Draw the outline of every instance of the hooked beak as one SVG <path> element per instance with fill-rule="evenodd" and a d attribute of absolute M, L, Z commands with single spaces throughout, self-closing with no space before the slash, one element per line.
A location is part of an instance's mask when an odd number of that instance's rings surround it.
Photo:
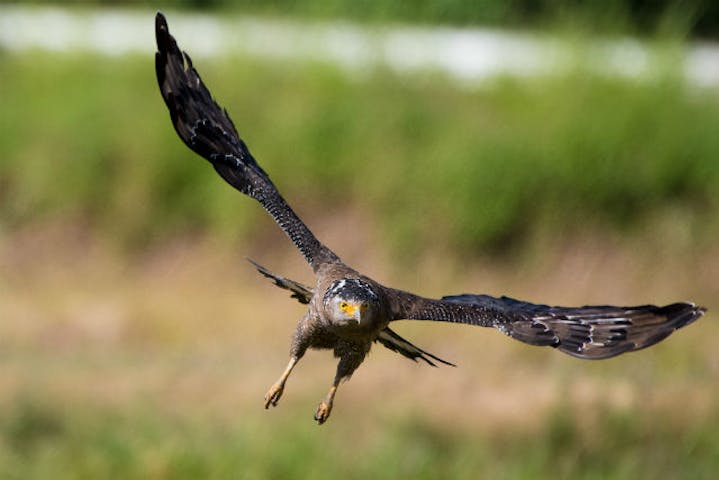
<path fill-rule="evenodd" d="M 349 318 L 350 317 L 356 321 L 358 325 L 361 324 L 361 317 L 362 313 L 366 310 L 366 306 L 363 304 L 358 305 L 356 304 L 348 304 L 342 308 Z"/>
<path fill-rule="evenodd" d="M 358 325 L 361 323 L 361 308 L 356 305 L 352 305 L 348 310 L 348 314 L 354 318 Z"/>

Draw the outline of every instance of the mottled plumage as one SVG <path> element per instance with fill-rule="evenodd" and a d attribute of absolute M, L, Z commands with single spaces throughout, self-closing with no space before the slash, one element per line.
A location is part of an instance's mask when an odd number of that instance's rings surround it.
<path fill-rule="evenodd" d="M 164 16 L 158 12 L 156 19 L 156 73 L 162 96 L 169 110 L 175 130 L 188 147 L 209 161 L 222 178 L 239 191 L 257 200 L 275 220 L 303 255 L 316 275 L 316 284 L 312 287 L 275 275 L 255 262 L 256 269 L 278 286 L 291 291 L 293 298 L 308 306 L 306 313 L 298 323 L 291 343 L 290 360 L 284 372 L 265 395 L 265 408 L 276 405 L 283 393 L 286 381 L 294 367 L 308 348 L 331 349 L 339 360 L 335 377 L 328 394 L 318 407 L 315 418 L 321 425 L 329 418 L 338 384 L 350 377 L 376 342 L 415 361 L 419 359 L 434 366 L 438 363 L 452 365 L 405 340 L 388 327 L 391 322 L 402 319 L 442 321 L 495 328 L 513 338 L 532 345 L 549 346 L 579 358 L 602 359 L 651 346 L 702 315 L 706 310 L 691 303 L 676 303 L 662 307 L 648 305 L 631 307 L 593 306 L 573 308 L 539 305 L 507 298 L 468 294 L 448 296 L 435 300 L 383 286 L 344 264 L 337 255 L 320 242 L 287 204 L 263 169 L 259 166 L 238 134 L 227 112 L 216 103 L 193 66 L 189 56 L 181 52 L 169 31 Z"/>

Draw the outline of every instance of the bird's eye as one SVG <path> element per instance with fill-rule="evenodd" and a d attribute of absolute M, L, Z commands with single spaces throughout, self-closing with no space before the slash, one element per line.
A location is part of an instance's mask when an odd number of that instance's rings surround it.
<path fill-rule="evenodd" d="M 340 307 L 342 310 L 346 310 L 348 306 L 347 302 L 343 301 L 340 303 Z"/>

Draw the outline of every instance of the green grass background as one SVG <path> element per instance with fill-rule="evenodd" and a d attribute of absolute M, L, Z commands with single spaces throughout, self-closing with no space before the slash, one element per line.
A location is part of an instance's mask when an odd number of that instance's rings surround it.
<path fill-rule="evenodd" d="M 270 65 L 242 58 L 230 58 L 215 62 L 198 59 L 198 66 L 221 103 L 229 110 L 241 134 L 289 201 L 303 211 L 356 207 L 373 214 L 395 251 L 413 254 L 429 244 L 467 255 L 525 247 L 534 234 L 563 235 L 566 231 L 593 228 L 630 234 L 670 215 L 676 229 L 687 232 L 693 245 L 716 234 L 719 191 L 719 112 L 716 91 L 689 88 L 671 71 L 644 82 L 610 79 L 569 68 L 568 73 L 536 79 L 498 79 L 478 88 L 461 88 L 432 74 L 410 79 L 381 71 L 360 82 L 324 65 Z M 2 189 L 0 225 L 10 228 L 52 216 L 75 217 L 124 244 L 143 246 L 175 235 L 197 232 L 248 238 L 257 233 L 260 211 L 225 185 L 220 185 L 204 161 L 189 154 L 171 129 L 155 83 L 151 57 L 119 59 L 34 55 L 3 55 L 0 70 L 4 94 L 0 144 Z"/>
<path fill-rule="evenodd" d="M 458 372 L 415 371 L 401 359 L 374 353 L 367 374 L 342 387 L 331 423 L 319 429 L 311 421 L 312 409 L 324 390 L 330 371 L 305 370 L 291 385 L 311 384 L 270 415 L 260 410 L 261 394 L 283 365 L 286 343 L 296 306 L 279 293 L 248 287 L 249 279 L 219 266 L 250 251 L 287 252 L 292 248 L 255 204 L 235 192 L 177 140 L 155 83 L 151 51 L 144 57 L 113 58 L 32 52 L 18 55 L 0 51 L 0 361 L 7 369 L 0 380 L 0 476 L 4 478 L 448 478 L 711 479 L 719 469 L 719 407 L 713 314 L 656 349 L 591 366 L 492 337 L 414 331 L 425 345 L 438 345 L 458 358 Z M 621 264 L 616 280 L 620 294 L 605 277 L 591 279 L 597 298 L 677 299 L 685 294 L 715 308 L 717 303 L 715 239 L 719 225 L 719 101 L 716 90 L 689 86 L 681 79 L 672 46 L 657 43 L 654 77 L 639 81 L 601 76 L 578 64 L 542 78 L 499 78 L 470 88 L 431 72 L 406 77 L 380 67 L 359 80 L 324 64 L 279 64 L 241 57 L 193 60 L 263 167 L 310 226 L 336 224 L 346 237 L 356 227 L 376 231 L 377 242 L 349 255 L 370 263 L 392 258 L 388 276 L 439 290 L 467 289 L 474 270 L 493 288 L 567 296 L 582 303 L 580 281 L 550 288 L 563 247 L 571 251 L 574 238 L 593 238 L 581 255 L 592 257 L 592 245 L 603 245 L 596 263 Z M 522 407 L 496 419 L 465 389 L 501 389 L 504 381 L 478 374 L 510 378 L 509 399 L 523 398 Z M 544 383 L 564 386 L 550 406 L 538 400 Z M 212 379 L 218 369 L 225 377 L 185 389 L 186 376 Z M 597 398 L 576 400 L 587 378 Z M 451 377 L 450 390 L 423 385 Z M 612 400 L 629 383 L 631 401 Z M 217 361 L 210 353 L 220 349 L 238 351 Z M 426 257 L 437 258 L 442 268 L 421 266 Z M 343 254 L 348 247 L 342 241 L 330 245 Z M 214 409 L 218 397 L 231 405 Z M 363 223 L 349 224 L 360 211 Z"/>
<path fill-rule="evenodd" d="M 481 477 L 501 478 L 658 479 L 713 479 L 719 465 L 716 435 L 703 425 L 667 426 L 631 412 L 606 410 L 601 425 L 589 432 L 580 431 L 581 422 L 559 409 L 546 420 L 540 429 L 529 434 L 475 432 L 435 425 L 420 417 L 394 417 L 370 436 L 355 424 L 319 430 L 308 422 L 287 423 L 280 431 L 270 430 L 259 421 L 223 423 L 206 419 L 195 420 L 169 415 L 148 415 L 146 407 L 111 415 L 98 411 L 60 412 L 57 407 L 27 404 L 5 412 L 1 433 L 5 448 L 0 453 L 0 472 L 6 478 L 86 478 L 261 479 L 276 478 L 359 479 L 368 478 L 467 479 Z"/>

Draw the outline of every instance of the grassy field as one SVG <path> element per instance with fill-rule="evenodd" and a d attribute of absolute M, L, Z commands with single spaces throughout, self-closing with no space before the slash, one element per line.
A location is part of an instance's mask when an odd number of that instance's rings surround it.
<path fill-rule="evenodd" d="M 714 348 L 719 330 L 711 315 L 649 350 L 601 362 L 580 361 L 548 349 L 532 348 L 485 329 L 401 322 L 396 329 L 425 348 L 459 365 L 437 369 L 416 364 L 378 347 L 352 379 L 341 387 L 332 419 L 320 428 L 311 418 L 333 375 L 335 363 L 327 352 L 309 353 L 298 367 L 278 408 L 268 412 L 262 409 L 262 395 L 285 365 L 290 333 L 303 308 L 250 269 L 243 259 L 212 242 L 173 244 L 131 261 L 61 226 L 61 230 L 23 231 L 0 243 L 0 265 L 6 273 L 0 291 L 0 344 L 3 368 L 0 384 L 0 477 L 7 478 L 336 478 L 449 478 L 712 479 L 719 466 L 719 368 Z M 413 274 L 383 276 L 378 260 L 368 256 L 362 266 L 386 282 L 434 295 L 470 289 L 566 303 L 668 301 L 683 298 L 710 300 L 709 308 L 716 310 L 716 286 L 704 284 L 717 276 L 718 261 L 682 266 L 696 274 L 685 277 L 677 260 L 658 266 L 651 257 L 607 247 L 553 253 L 556 264 L 512 269 L 480 262 L 463 272 L 439 272 L 436 265 L 418 265 Z M 254 251 L 267 265 L 305 281 L 310 273 L 297 261 L 280 261 L 268 252 Z"/>
<path fill-rule="evenodd" d="M 0 52 L 0 364 L 0 477 L 5 478 L 446 478 L 713 479 L 719 469 L 719 366 L 716 355 L 719 255 L 715 240 L 719 224 L 719 107 L 716 92 L 691 89 L 676 78 L 671 67 L 645 83 L 610 79 L 573 70 L 542 79 L 499 79 L 475 88 L 460 87 L 431 73 L 412 79 L 377 70 L 362 79 L 349 78 L 325 65 L 279 65 L 239 58 L 195 62 L 263 166 L 316 233 L 348 261 L 385 283 L 430 296 L 473 291 L 559 304 L 700 302 L 710 308 L 710 315 L 650 350 L 601 362 L 582 362 L 549 350 L 529 347 L 484 329 L 402 323 L 396 329 L 426 349 L 460 365 L 435 371 L 378 348 L 339 393 L 330 423 L 318 428 L 311 418 L 333 375 L 335 363 L 326 352 L 309 354 L 297 369 L 277 410 L 263 411 L 262 396 L 285 365 L 290 333 L 303 308 L 253 272 L 243 258 L 247 254 L 283 274 L 309 283 L 309 270 L 261 210 L 220 181 L 206 163 L 190 154 L 174 135 L 155 86 L 151 58 L 58 57 L 38 52 L 22 57 Z"/>
<path fill-rule="evenodd" d="M 271 65 L 230 58 L 218 63 L 195 59 L 211 87 L 231 113 L 242 135 L 290 202 L 302 211 L 333 213 L 351 206 L 372 214 L 396 252 L 419 253 L 426 244 L 466 254 L 525 247 L 539 235 L 560 236 L 579 229 L 605 229 L 630 235 L 657 224 L 671 244 L 675 237 L 690 236 L 693 242 L 710 241 L 717 232 L 719 204 L 719 139 L 713 127 L 719 123 L 718 101 L 714 92 L 690 90 L 669 73 L 654 81 L 638 84 L 573 72 L 560 77 L 518 81 L 504 79 L 474 90 L 460 89 L 430 75 L 412 80 L 381 72 L 359 82 L 323 66 Z M 122 243 L 142 246 L 180 234 L 203 232 L 247 239 L 272 226 L 260 220 L 261 211 L 217 180 L 203 160 L 189 155 L 171 129 L 154 81 L 151 59 L 55 58 L 35 54 L 22 58 L 5 55 L 0 65 L 0 78 L 5 92 L 0 132 L 1 178 L 0 224 L 6 228 L 61 216 L 78 219 Z M 661 227 L 669 217 L 671 228 Z"/>
<path fill-rule="evenodd" d="M 464 431 L 432 424 L 423 418 L 404 418 L 396 415 L 371 434 L 358 425 L 339 427 L 320 432 L 307 423 L 274 421 L 270 431 L 268 423 L 256 419 L 230 422 L 193 420 L 166 414 L 148 414 L 146 409 L 110 414 L 90 410 L 76 416 L 50 408 L 24 405 L 20 411 L 10 409 L 14 420 L 3 426 L 2 432 L 10 447 L 3 455 L 17 469 L 0 471 L 5 478 L 219 478 L 261 479 L 274 478 L 379 478 L 458 479 L 483 477 L 502 478 L 657 479 L 713 479 L 717 468 L 717 443 L 710 426 L 717 427 L 716 423 L 656 429 L 647 418 L 636 419 L 631 412 L 605 412 L 600 426 L 585 432 L 570 414 L 558 410 L 536 431 L 506 434 Z"/>

